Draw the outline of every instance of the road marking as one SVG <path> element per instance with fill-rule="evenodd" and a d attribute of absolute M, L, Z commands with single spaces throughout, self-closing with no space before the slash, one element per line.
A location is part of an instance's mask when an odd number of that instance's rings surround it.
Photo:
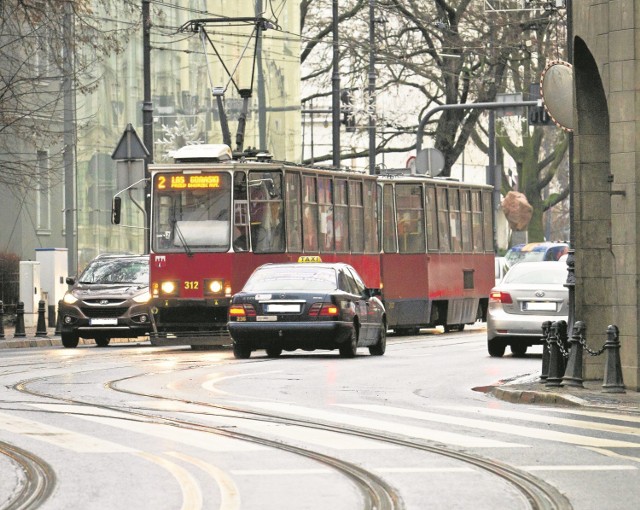
<path fill-rule="evenodd" d="M 629 415 L 596 411 L 581 410 L 575 409 L 553 408 L 552 410 L 557 413 L 574 414 L 593 417 L 602 418 L 618 421 L 622 421 L 636 423 L 640 423 L 640 416 L 636 415 Z"/>
<path fill-rule="evenodd" d="M 232 470 L 231 473 L 235 475 L 245 476 L 282 475 L 305 475 L 334 474 L 335 472 L 328 469 L 284 469 L 262 470 L 254 470 Z"/>
<path fill-rule="evenodd" d="M 204 471 L 215 480 L 219 487 L 220 491 L 220 503 L 219 510 L 238 510 L 240 507 L 240 498 L 238 488 L 230 477 L 222 470 L 199 459 L 175 451 L 166 453 L 185 462 L 191 463 Z"/>
<path fill-rule="evenodd" d="M 639 469 L 635 466 L 613 465 L 550 465 L 546 466 L 542 465 L 536 465 L 532 466 L 520 466 L 519 469 L 530 471 L 613 471 L 636 470 Z"/>
<path fill-rule="evenodd" d="M 446 409 L 465 412 L 471 412 L 499 418 L 507 418 L 525 421 L 573 427 L 577 427 L 582 429 L 593 430 L 636 436 L 640 436 L 640 428 L 617 425 L 599 422 L 594 422 L 575 419 L 560 418 L 549 415 L 543 415 L 492 408 L 474 407 L 442 406 L 441 409 Z M 612 417 L 600 412 L 598 417 Z"/>
<path fill-rule="evenodd" d="M 139 452 L 138 455 L 162 467 L 171 473 L 179 484 L 182 494 L 183 503 L 180 510 L 198 510 L 203 508 L 203 499 L 201 491 L 197 482 L 184 468 L 168 460 L 156 455 L 145 452 Z"/>
<path fill-rule="evenodd" d="M 235 451 L 249 452 L 265 450 L 269 448 L 244 441 L 226 437 L 221 435 L 182 428 L 178 429 L 170 425 L 148 421 L 133 421 L 146 419 L 142 417 L 137 417 L 130 414 L 91 406 L 81 405 L 35 404 L 28 404 L 34 407 L 73 415 L 77 418 L 144 435 L 160 438 L 214 452 Z"/>
<path fill-rule="evenodd" d="M 606 448 L 622 447 L 629 448 L 640 448 L 640 443 L 636 443 L 618 440 L 597 438 L 529 427 L 520 426 L 502 422 L 497 422 L 465 418 L 387 406 L 373 405 L 343 405 L 343 407 L 402 417 L 468 427 L 535 439 L 547 440 L 583 446 L 588 446 Z"/>
<path fill-rule="evenodd" d="M 387 432 L 395 436 L 401 435 L 419 439 L 466 447 L 491 448 L 504 447 L 502 448 L 526 447 L 526 445 L 475 437 L 443 431 L 414 426 L 404 425 L 400 423 L 389 422 L 318 409 L 308 408 L 291 404 L 272 402 L 237 402 L 244 407 L 250 406 L 270 411 L 292 415 L 303 416 L 307 418 L 317 419 L 327 422 L 333 422 L 338 425 L 348 425 L 370 429 L 380 432 Z"/>
<path fill-rule="evenodd" d="M 389 450 L 400 448 L 390 444 L 385 444 L 369 439 L 350 436 L 335 432 L 288 424 L 242 419 L 227 419 L 219 417 L 203 417 L 212 420 L 219 426 L 235 427 L 239 429 L 259 432 L 261 437 L 265 434 L 271 434 L 289 440 L 299 441 L 308 444 L 313 444 L 338 450 Z"/>
<path fill-rule="evenodd" d="M 222 395 L 230 395 L 230 393 L 219 389 L 214 386 L 224 380 L 246 377 L 252 377 L 265 375 L 282 373 L 282 370 L 273 370 L 271 371 L 254 372 L 243 374 L 239 374 L 227 376 L 215 373 L 210 375 L 208 381 L 205 382 L 200 386 L 204 389 L 210 392 Z"/>
<path fill-rule="evenodd" d="M 100 439 L 80 433 L 78 433 L 29 419 L 25 419 L 12 415 L 4 414 L 0 413 L 0 430 L 6 431 L 40 440 L 53 445 L 77 452 L 88 453 L 127 453 L 136 452 L 137 450 L 111 442 Z"/>

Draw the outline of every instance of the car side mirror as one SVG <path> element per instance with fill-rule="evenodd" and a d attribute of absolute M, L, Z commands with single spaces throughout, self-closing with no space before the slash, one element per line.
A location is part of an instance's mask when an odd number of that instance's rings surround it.
<path fill-rule="evenodd" d="M 379 288 L 368 288 L 364 290 L 367 297 L 372 297 L 381 296 L 382 294 L 381 289 Z"/>
<path fill-rule="evenodd" d="M 74 285 L 75 281 L 76 281 L 75 277 L 71 277 L 69 276 L 67 277 L 66 277 L 65 281 L 67 285 Z"/>

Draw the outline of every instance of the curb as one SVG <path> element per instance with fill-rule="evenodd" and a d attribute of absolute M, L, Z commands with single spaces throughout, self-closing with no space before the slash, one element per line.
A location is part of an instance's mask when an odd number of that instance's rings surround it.
<path fill-rule="evenodd" d="M 44 337 L 34 337 L 14 338 L 16 337 L 0 339 L 0 349 L 15 349 L 20 348 L 43 347 L 62 346 L 61 338 L 58 336 L 50 337 L 46 336 Z M 124 343 L 142 343 L 149 342 L 148 338 L 142 337 L 135 338 L 112 338 L 109 345 Z M 96 346 L 94 339 L 88 339 L 80 338 L 78 345 L 83 345 Z"/>
<path fill-rule="evenodd" d="M 534 404 L 546 404 L 572 406 L 574 407 L 590 405 L 588 401 L 572 395 L 562 395 L 555 393 L 542 392 L 526 390 L 511 390 L 500 387 L 493 387 L 491 393 L 497 398 L 501 400 L 513 403 Z"/>

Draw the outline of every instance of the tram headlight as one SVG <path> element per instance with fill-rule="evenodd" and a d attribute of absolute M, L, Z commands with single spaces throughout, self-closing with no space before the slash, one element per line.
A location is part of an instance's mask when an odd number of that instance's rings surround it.
<path fill-rule="evenodd" d="M 176 295 L 178 290 L 178 283 L 175 281 L 162 281 L 160 287 L 162 295 Z"/>
<path fill-rule="evenodd" d="M 205 293 L 209 295 L 218 295 L 223 293 L 225 287 L 223 279 L 205 279 Z"/>

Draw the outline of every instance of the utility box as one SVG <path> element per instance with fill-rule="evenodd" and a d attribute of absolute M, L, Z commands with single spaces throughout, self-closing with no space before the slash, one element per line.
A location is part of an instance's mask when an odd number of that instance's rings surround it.
<path fill-rule="evenodd" d="M 41 297 L 40 270 L 40 262 L 34 261 L 19 261 L 19 300 L 24 303 L 24 323 L 25 327 L 31 327 L 36 326 L 37 322 L 38 308 Z"/>
<path fill-rule="evenodd" d="M 39 248 L 34 251 L 36 251 L 36 261 L 40 262 L 40 279 L 42 294 L 47 296 L 48 306 L 47 305 L 48 327 L 56 327 L 57 307 L 58 303 L 63 297 L 68 288 L 66 281 L 68 274 L 68 248 Z"/>

